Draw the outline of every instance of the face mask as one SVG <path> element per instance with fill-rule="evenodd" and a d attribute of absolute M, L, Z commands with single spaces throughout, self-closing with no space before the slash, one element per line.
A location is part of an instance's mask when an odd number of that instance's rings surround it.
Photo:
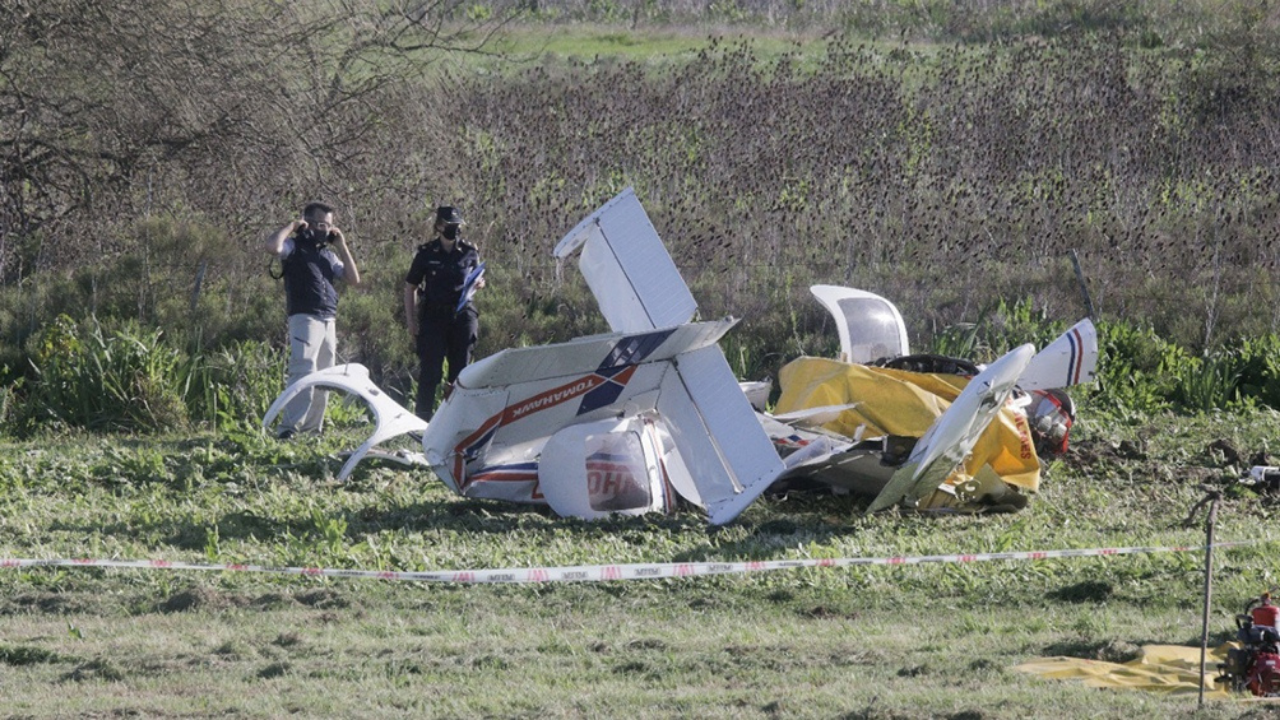
<path fill-rule="evenodd" d="M 452 241 L 457 239 L 460 229 L 458 225 L 446 225 L 442 232 L 443 237 Z"/>

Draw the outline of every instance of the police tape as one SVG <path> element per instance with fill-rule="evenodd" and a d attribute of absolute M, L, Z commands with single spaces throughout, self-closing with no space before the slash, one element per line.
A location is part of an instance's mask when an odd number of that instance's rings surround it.
<path fill-rule="evenodd" d="M 1258 544 L 1257 540 L 1198 546 L 1132 547 L 1052 550 L 939 555 L 801 559 L 764 561 L 614 564 L 584 566 L 424 571 L 398 571 L 300 567 L 279 567 L 230 563 L 224 564 L 192 563 L 162 560 L 60 559 L 0 559 L 0 569 L 39 567 L 83 567 L 261 573 L 318 577 L 373 579 L 395 581 L 462 584 L 576 582 L 680 578 L 811 568 L 839 568 L 865 566 L 902 566 L 932 564 L 962 564 L 993 561 L 1042 560 L 1060 558 L 1105 557 L 1141 554 L 1202 552 L 1207 550 Z"/>

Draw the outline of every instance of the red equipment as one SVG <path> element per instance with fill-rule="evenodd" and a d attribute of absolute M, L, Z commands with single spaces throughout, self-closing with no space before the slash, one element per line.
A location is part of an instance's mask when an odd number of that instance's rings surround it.
<path fill-rule="evenodd" d="M 1218 665 L 1221 675 L 1216 679 L 1220 683 L 1225 683 L 1233 690 L 1240 692 L 1247 691 L 1258 697 L 1280 697 L 1280 637 L 1275 624 L 1280 617 L 1280 608 L 1270 604 L 1270 593 L 1264 593 L 1262 597 L 1250 601 L 1242 614 L 1235 616 L 1241 648 L 1229 650 L 1227 662 Z"/>
<path fill-rule="evenodd" d="M 1247 689 L 1254 695 L 1260 697 L 1274 697 L 1280 695 L 1280 654 L 1273 652 L 1259 652 L 1254 657 L 1249 673 L 1246 685 Z"/>
<path fill-rule="evenodd" d="M 1253 625 L 1258 626 L 1277 627 L 1277 620 L 1280 619 L 1280 607 L 1271 604 L 1270 593 L 1263 593 L 1260 599 L 1260 604 L 1250 610 Z"/>

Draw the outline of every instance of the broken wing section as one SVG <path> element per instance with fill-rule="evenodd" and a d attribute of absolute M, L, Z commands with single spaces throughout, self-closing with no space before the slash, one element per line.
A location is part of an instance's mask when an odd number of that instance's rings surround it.
<path fill-rule="evenodd" d="M 971 380 L 960 394 L 917 443 L 906 463 L 895 472 L 888 484 L 870 505 L 868 512 L 876 512 L 902 502 L 913 505 L 922 498 L 939 489 L 955 469 L 969 454 L 980 436 L 1009 398 L 1019 377 L 1031 359 L 1036 349 L 1029 343 L 1007 353 Z"/>
<path fill-rule="evenodd" d="M 732 521 L 766 489 L 786 469 L 763 429 L 718 346 L 710 346 L 677 356 L 674 371 L 664 376 L 656 407 L 677 448 L 698 495 L 690 499 L 706 508 L 711 523 L 717 525 Z"/>
<path fill-rule="evenodd" d="M 830 285 L 816 285 L 810 287 L 811 294 L 831 313 L 835 321 L 841 348 L 840 361 L 867 364 L 883 358 L 899 357 L 910 353 L 905 323 L 895 305 L 881 296 L 865 291 Z"/>
<path fill-rule="evenodd" d="M 643 208 L 630 187 L 581 222 L 557 244 L 553 254 L 561 261 L 581 249 L 580 268 L 612 330 L 616 332 L 642 332 L 684 324 L 690 321 L 697 309 L 696 303 Z"/>

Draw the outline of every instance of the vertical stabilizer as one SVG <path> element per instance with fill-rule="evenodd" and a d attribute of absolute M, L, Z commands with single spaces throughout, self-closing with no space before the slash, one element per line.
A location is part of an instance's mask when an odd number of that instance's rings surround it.
<path fill-rule="evenodd" d="M 1085 319 L 1076 324 L 1035 356 L 1026 367 L 1017 383 L 1022 390 L 1043 390 L 1068 387 L 1095 379 L 1098 356 L 1097 332 L 1091 320 Z"/>
<path fill-rule="evenodd" d="M 613 332 L 641 332 L 688 323 L 693 318 L 697 305 L 634 192 L 628 188 L 582 221 L 557 244 L 554 253 L 558 259 L 565 259 L 581 248 L 580 268 Z"/>

